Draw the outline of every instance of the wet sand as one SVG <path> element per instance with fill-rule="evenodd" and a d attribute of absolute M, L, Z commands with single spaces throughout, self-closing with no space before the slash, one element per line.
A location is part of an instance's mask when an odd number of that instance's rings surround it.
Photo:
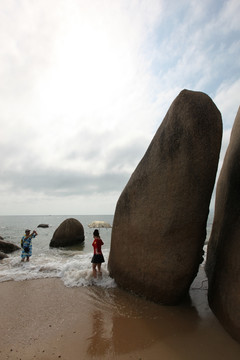
<path fill-rule="evenodd" d="M 209 308 L 207 302 L 207 283 L 202 269 L 191 290 L 189 301 L 179 306 L 170 307 L 158 305 L 128 293 L 118 288 L 110 289 L 104 289 L 94 286 L 90 287 L 72 288 L 66 288 L 60 279 L 31 280 L 19 282 L 6 282 L 0 284 L 0 337 L 1 341 L 0 352 L 0 359 L 43 360 L 59 359 L 64 360 L 94 359 L 171 360 L 198 360 L 202 359 L 235 360 L 240 359 L 240 345 L 227 334 Z"/>

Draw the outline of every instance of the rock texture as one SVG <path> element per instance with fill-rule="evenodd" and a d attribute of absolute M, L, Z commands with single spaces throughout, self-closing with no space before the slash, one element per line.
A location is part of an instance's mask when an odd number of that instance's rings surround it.
<path fill-rule="evenodd" d="M 3 258 L 8 258 L 8 256 L 4 253 L 0 251 L 0 260 L 5 259 Z"/>
<path fill-rule="evenodd" d="M 11 253 L 15 251 L 20 249 L 20 247 L 12 243 L 6 241 L 0 240 L 0 251 L 1 251 L 7 254 L 7 253 Z"/>
<path fill-rule="evenodd" d="M 50 242 L 50 247 L 65 247 L 75 245 L 83 242 L 84 240 L 84 230 L 82 224 L 77 220 L 73 218 L 69 218 L 62 222 L 58 228 L 56 229 Z"/>
<path fill-rule="evenodd" d="M 217 185 L 214 218 L 211 235 L 209 241 L 206 265 L 205 267 L 209 282 L 209 290 L 208 295 L 210 307 L 223 325 L 229 332 L 232 336 L 240 342 L 240 107 L 239 109 L 232 130 L 230 141 L 218 181 Z"/>
<path fill-rule="evenodd" d="M 119 286 L 144 296 L 149 299 L 165 304 L 176 304 L 186 295 L 192 282 L 198 271 L 199 264 L 202 260 L 202 249 L 206 235 L 206 225 L 209 209 L 209 205 L 215 180 L 221 143 L 222 131 L 221 114 L 210 98 L 205 93 L 183 90 L 173 102 L 144 156 L 129 180 L 118 201 L 114 217 L 108 267 L 111 275 Z"/>

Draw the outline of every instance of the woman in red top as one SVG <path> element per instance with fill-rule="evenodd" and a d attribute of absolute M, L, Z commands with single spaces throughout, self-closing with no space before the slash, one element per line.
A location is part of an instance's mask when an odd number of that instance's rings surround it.
<path fill-rule="evenodd" d="M 101 276 L 102 275 L 101 270 L 101 264 L 105 261 L 101 250 L 101 246 L 104 245 L 104 244 L 99 235 L 99 232 L 96 228 L 93 233 L 94 240 L 92 244 L 92 245 L 94 249 L 94 254 L 91 261 L 92 265 L 93 273 L 93 275 L 96 279 L 97 275 L 97 272 L 96 267 L 97 267 L 99 275 Z"/>

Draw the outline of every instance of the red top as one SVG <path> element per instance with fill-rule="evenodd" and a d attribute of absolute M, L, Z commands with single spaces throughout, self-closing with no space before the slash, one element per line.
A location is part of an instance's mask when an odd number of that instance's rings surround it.
<path fill-rule="evenodd" d="M 94 254 L 102 254 L 101 250 L 101 246 L 104 245 L 103 241 L 99 238 L 95 238 L 92 244 L 92 245 L 94 249 Z"/>

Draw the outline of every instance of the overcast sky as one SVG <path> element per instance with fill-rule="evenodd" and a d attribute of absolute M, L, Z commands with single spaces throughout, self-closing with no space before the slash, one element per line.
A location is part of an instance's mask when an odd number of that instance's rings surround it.
<path fill-rule="evenodd" d="M 222 113 L 224 130 L 220 166 L 228 143 L 231 130 L 240 102 L 240 0 L 234 0 L 82 0 L 0 0 L 0 215 L 30 214 L 113 214 L 118 199 L 129 178 L 144 154 L 172 102 L 182 89 L 202 91 L 209 95 Z"/>

